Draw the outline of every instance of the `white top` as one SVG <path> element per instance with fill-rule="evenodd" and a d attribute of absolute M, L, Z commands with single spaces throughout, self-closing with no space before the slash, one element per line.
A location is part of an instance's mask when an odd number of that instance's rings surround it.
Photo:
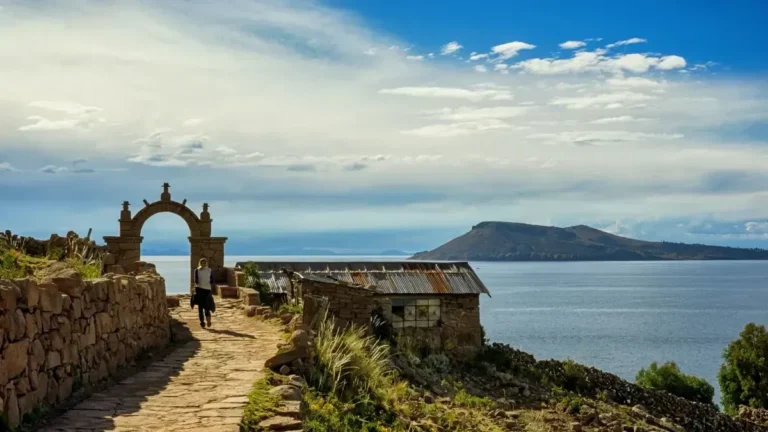
<path fill-rule="evenodd" d="M 208 267 L 203 268 L 195 268 L 195 285 L 200 288 L 210 290 L 212 289 L 212 270 Z"/>

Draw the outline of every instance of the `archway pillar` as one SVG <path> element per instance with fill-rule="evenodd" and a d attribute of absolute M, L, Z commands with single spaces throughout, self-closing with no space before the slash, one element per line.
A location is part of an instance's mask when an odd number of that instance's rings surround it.
<path fill-rule="evenodd" d="M 124 269 L 129 269 L 133 263 L 140 261 L 141 251 L 141 244 L 144 237 L 138 236 L 106 236 L 104 237 L 109 253 L 113 254 L 117 257 L 116 264 L 121 266 Z"/>
<path fill-rule="evenodd" d="M 206 258 L 208 262 L 208 266 L 213 270 L 215 280 L 224 266 L 224 247 L 227 237 L 194 237 L 189 237 L 191 258 L 190 263 L 190 283 L 192 288 L 194 285 L 194 270 L 197 266 L 200 258 Z"/>

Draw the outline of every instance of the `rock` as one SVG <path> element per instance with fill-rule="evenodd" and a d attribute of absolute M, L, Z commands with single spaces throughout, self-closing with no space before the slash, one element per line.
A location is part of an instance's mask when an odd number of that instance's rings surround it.
<path fill-rule="evenodd" d="M 635 405 L 632 409 L 632 413 L 642 418 L 649 414 L 648 413 L 647 409 L 642 405 Z"/>
<path fill-rule="evenodd" d="M 281 399 L 286 400 L 301 401 L 301 390 L 295 386 L 287 385 L 280 385 L 269 390 L 269 394 L 276 395 L 280 397 Z"/>
<path fill-rule="evenodd" d="M 300 430 L 302 426 L 302 421 L 294 418 L 289 417 L 277 416 L 263 421 L 258 424 L 258 430 L 273 431 L 283 431 Z"/>
<path fill-rule="evenodd" d="M 281 401 L 279 405 L 276 407 L 275 412 L 278 416 L 285 416 L 295 418 L 299 418 L 301 409 L 301 402 L 297 401 Z"/>
<path fill-rule="evenodd" d="M 62 364 L 61 357 L 60 353 L 56 351 L 49 351 L 47 355 L 46 365 L 46 369 L 50 370 L 59 366 Z"/>
<path fill-rule="evenodd" d="M 82 277 L 77 271 L 68 268 L 61 271 L 54 275 L 52 275 L 50 280 L 56 285 L 61 293 L 65 293 L 71 297 L 81 297 L 83 291 L 85 287 Z"/>
<path fill-rule="evenodd" d="M 16 395 L 20 396 L 24 395 L 30 392 L 31 388 L 30 384 L 30 380 L 25 376 L 23 376 L 15 381 L 15 385 Z"/>
<path fill-rule="evenodd" d="M 249 306 L 244 306 L 243 308 L 244 312 L 247 317 L 252 317 L 256 316 L 257 312 L 257 306 L 253 305 Z"/>
<path fill-rule="evenodd" d="M 73 384 L 73 379 L 70 377 L 65 377 L 59 382 L 58 399 L 60 403 L 65 401 L 72 394 Z"/>
<path fill-rule="evenodd" d="M 289 366 L 287 365 L 282 365 L 279 370 L 279 373 L 282 375 L 286 375 L 290 374 L 291 370 Z"/>
<path fill-rule="evenodd" d="M 166 304 L 168 308 L 175 308 L 180 306 L 180 302 L 179 298 L 175 297 L 167 297 L 166 300 Z"/>
<path fill-rule="evenodd" d="M 45 312 L 49 312 L 55 314 L 61 314 L 63 307 L 63 302 L 57 285 L 51 282 L 44 282 L 38 286 L 40 297 L 40 308 Z"/>
<path fill-rule="evenodd" d="M 29 341 L 25 339 L 18 342 L 9 344 L 5 349 L 3 353 L 4 360 L 1 365 L 5 373 L 1 374 L 8 379 L 11 379 L 19 375 L 25 371 L 28 361 L 28 353 Z M 0 382 L 0 384 L 6 384 L 1 382 Z"/>
<path fill-rule="evenodd" d="M 7 311 L 15 311 L 17 306 L 17 301 L 21 296 L 21 292 L 19 288 L 8 280 L 0 280 L 0 309 Z"/>
<path fill-rule="evenodd" d="M 525 388 L 522 393 L 522 396 L 525 397 L 529 397 L 531 394 L 530 390 L 527 388 Z"/>
<path fill-rule="evenodd" d="M 10 395 L 8 395 L 6 411 L 5 415 L 7 415 L 8 424 L 14 428 L 20 424 L 21 420 L 17 396 L 15 390 L 11 388 Z"/>
<path fill-rule="evenodd" d="M 26 320 L 24 314 L 21 309 L 16 309 L 9 317 L 10 323 L 9 321 L 10 327 L 8 333 L 8 337 L 10 341 L 16 341 L 21 339 L 25 337 L 27 329 L 26 328 Z"/>
<path fill-rule="evenodd" d="M 41 342 L 38 338 L 32 344 L 32 354 L 35 360 L 38 365 L 42 365 L 44 363 L 46 358 L 46 354 Z"/>
<path fill-rule="evenodd" d="M 289 313 L 285 313 L 281 315 L 280 314 L 280 319 L 282 323 L 282 324 L 286 325 L 290 323 L 293 318 L 293 314 Z"/>
<path fill-rule="evenodd" d="M 25 334 L 27 339 L 33 340 L 35 336 L 38 332 L 38 325 L 34 314 L 28 313 L 25 315 L 26 329 Z"/>
<path fill-rule="evenodd" d="M 423 398 L 424 402 L 428 404 L 433 404 L 435 401 L 435 397 L 428 393 L 423 396 Z"/>
<path fill-rule="evenodd" d="M 219 294 L 221 298 L 226 299 L 234 299 L 238 298 L 238 293 L 239 291 L 237 287 L 221 286 L 217 288 L 219 288 Z"/>
<path fill-rule="evenodd" d="M 36 280 L 28 278 L 25 279 L 19 279 L 14 281 L 15 285 L 20 288 L 20 293 L 21 305 L 27 309 L 33 309 L 37 307 L 39 303 L 39 292 Z"/>
<path fill-rule="evenodd" d="M 290 385 L 299 388 L 303 388 L 306 383 L 302 377 L 298 375 L 290 375 L 288 385 Z"/>
<path fill-rule="evenodd" d="M 310 345 L 310 337 L 308 333 L 304 330 L 297 330 L 292 333 L 289 339 L 289 343 L 295 348 L 300 349 L 308 349 Z"/>
<path fill-rule="evenodd" d="M 305 358 L 307 354 L 305 350 L 298 349 L 294 349 L 276 355 L 265 362 L 265 367 L 272 369 L 279 369 L 281 366 L 289 364 L 296 359 Z"/>
<path fill-rule="evenodd" d="M 574 422 L 570 424 L 571 430 L 571 431 L 576 432 L 581 432 L 582 430 L 582 425 L 578 422 Z"/>
<path fill-rule="evenodd" d="M 52 377 L 48 379 L 48 388 L 46 396 L 46 399 L 49 404 L 54 404 L 57 402 L 58 392 L 58 384 L 55 379 Z"/>
<path fill-rule="evenodd" d="M 662 418 L 659 420 L 659 424 L 663 427 L 673 432 L 686 432 L 686 430 L 682 427 L 674 423 L 674 422 L 667 418 Z"/>

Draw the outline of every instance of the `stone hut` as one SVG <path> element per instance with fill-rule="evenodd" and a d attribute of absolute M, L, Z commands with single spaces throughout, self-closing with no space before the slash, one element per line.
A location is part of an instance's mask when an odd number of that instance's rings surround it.
<path fill-rule="evenodd" d="M 378 308 L 389 321 L 398 335 L 411 337 L 429 346 L 446 348 L 481 345 L 483 336 L 480 320 L 479 297 L 483 294 L 490 295 L 489 291 L 467 262 L 434 262 L 404 261 L 400 262 L 257 262 L 262 278 L 269 286 L 270 291 L 294 299 L 309 295 L 327 298 L 329 312 L 342 322 L 368 326 L 373 311 Z M 238 263 L 239 268 L 246 263 Z"/>

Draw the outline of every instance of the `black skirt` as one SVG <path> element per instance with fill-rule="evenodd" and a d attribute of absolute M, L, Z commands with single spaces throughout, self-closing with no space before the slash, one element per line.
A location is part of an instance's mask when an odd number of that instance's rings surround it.
<path fill-rule="evenodd" d="M 193 309 L 195 305 L 213 313 L 216 307 L 213 296 L 211 290 L 195 287 L 195 294 L 191 298 L 191 306 Z"/>

